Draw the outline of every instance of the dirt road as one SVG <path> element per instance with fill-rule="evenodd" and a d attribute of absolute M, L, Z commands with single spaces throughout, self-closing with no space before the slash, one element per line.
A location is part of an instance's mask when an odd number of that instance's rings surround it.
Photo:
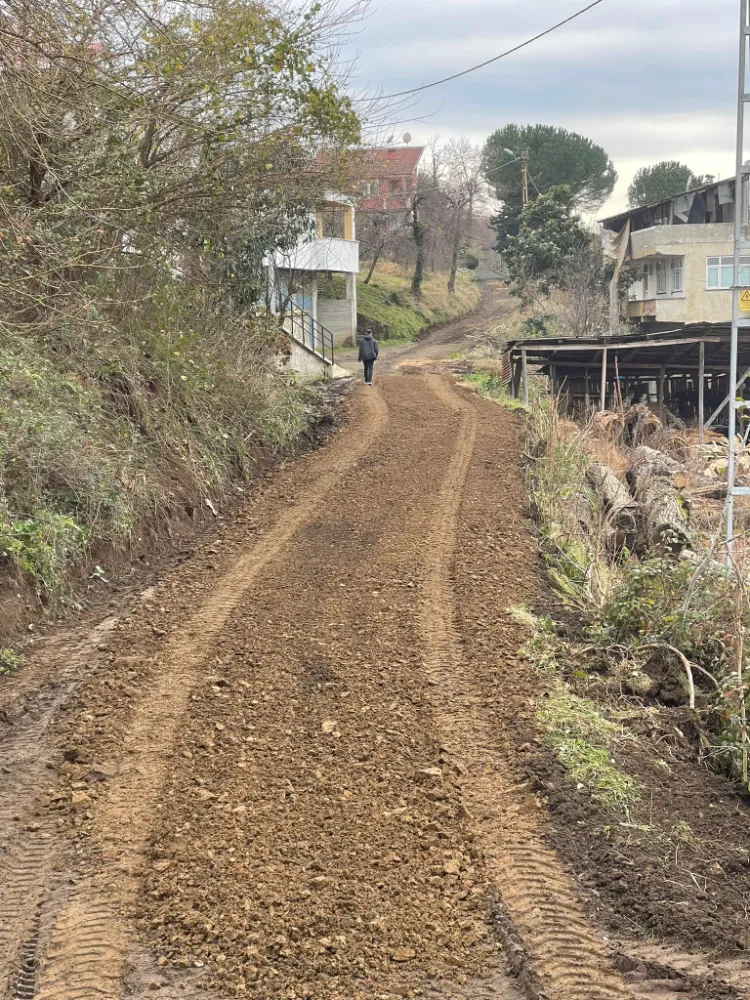
<path fill-rule="evenodd" d="M 63 629 L 0 694 L 3 715 L 0 805 L 0 998 L 52 1000 L 115 1000 L 122 997 L 297 998 L 340 1000 L 398 997 L 602 1000 L 635 996 L 615 970 L 604 941 L 588 922 L 571 876 L 546 844 L 544 803 L 521 781 L 521 761 L 534 742 L 533 705 L 539 682 L 519 650 L 525 635 L 508 610 L 539 598 L 537 550 L 525 509 L 516 418 L 438 374 L 394 374 L 352 396 L 346 427 L 325 447 L 269 477 L 242 515 L 211 544 L 96 630 Z"/>

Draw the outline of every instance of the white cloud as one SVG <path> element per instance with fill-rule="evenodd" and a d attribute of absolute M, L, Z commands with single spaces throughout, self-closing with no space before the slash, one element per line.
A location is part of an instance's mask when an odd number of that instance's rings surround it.
<path fill-rule="evenodd" d="M 471 75 L 420 94 L 407 112 L 396 116 L 415 120 L 397 123 L 391 130 L 397 135 L 408 129 L 419 143 L 438 133 L 445 139 L 463 134 L 481 143 L 491 131 L 509 122 L 557 124 L 591 137 L 610 153 L 620 176 L 617 189 L 602 212 L 616 212 L 625 206 L 627 186 L 638 168 L 667 158 L 686 162 L 695 172 L 729 176 L 734 170 L 734 103 L 736 90 L 737 0 L 651 0 L 635 9 L 632 0 L 609 0 L 583 17 L 515 55 Z M 378 0 L 349 53 L 360 50 L 357 83 L 381 87 L 385 93 L 417 86 L 490 58 L 576 10 L 582 0 L 538 0 L 534 3 L 503 0 Z"/>

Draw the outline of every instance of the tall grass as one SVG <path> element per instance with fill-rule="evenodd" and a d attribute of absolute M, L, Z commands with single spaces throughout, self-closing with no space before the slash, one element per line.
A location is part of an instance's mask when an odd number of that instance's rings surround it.
<path fill-rule="evenodd" d="M 216 302 L 209 305 L 178 282 L 134 306 L 109 336 L 100 324 L 89 340 L 78 327 L 73 337 L 62 327 L 55 338 L 13 337 L 0 342 L 0 571 L 10 569 L 31 579 L 42 601 L 58 605 L 70 599 L 73 568 L 84 566 L 92 550 L 125 550 L 144 519 L 168 520 L 191 498 L 216 497 L 251 474 L 261 453 L 284 451 L 306 425 L 304 392 L 277 370 L 277 328 L 271 319 L 222 310 Z"/>
<path fill-rule="evenodd" d="M 558 665 L 566 659 L 570 675 L 586 675 L 587 664 L 607 665 L 619 677 L 633 675 L 632 693 L 641 696 L 644 665 L 658 661 L 661 670 L 673 670 L 685 683 L 685 699 L 695 703 L 697 724 L 704 728 L 704 751 L 718 763 L 747 782 L 747 761 L 750 744 L 747 723 L 747 654 L 743 637 L 750 624 L 750 598 L 742 569 L 730 574 L 717 560 L 708 540 L 695 539 L 698 554 L 691 559 L 675 559 L 668 551 L 614 552 L 608 548 L 609 527 L 600 500 L 587 483 L 586 470 L 591 461 L 604 459 L 619 472 L 628 464 L 627 452 L 622 444 L 598 432 L 593 420 L 577 425 L 561 417 L 547 398 L 535 400 L 529 412 L 527 450 L 529 454 L 528 483 L 551 583 L 559 599 L 580 614 L 580 637 L 574 641 L 551 640 L 554 626 L 546 632 Z M 546 663 L 551 653 L 540 654 L 538 642 L 536 656 Z"/>

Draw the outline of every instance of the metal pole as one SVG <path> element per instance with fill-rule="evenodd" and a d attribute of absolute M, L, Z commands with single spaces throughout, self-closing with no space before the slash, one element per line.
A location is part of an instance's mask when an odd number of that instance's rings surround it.
<path fill-rule="evenodd" d="M 524 406 L 528 406 L 529 402 L 529 383 L 528 376 L 527 353 L 525 348 L 522 348 L 521 353 L 522 382 L 523 384 L 523 402 Z"/>
<path fill-rule="evenodd" d="M 604 411 L 606 408 L 607 369 L 607 349 L 603 347 L 602 354 L 601 375 L 600 398 L 600 410 Z"/>
<path fill-rule="evenodd" d="M 705 429 L 709 429 L 718 418 L 724 408 L 731 401 L 731 396 L 727 395 L 722 402 L 710 416 L 706 422 Z M 738 380 L 736 388 L 739 389 L 750 376 L 750 368 L 748 368 Z M 713 387 L 713 378 L 712 380 L 712 389 Z"/>
<path fill-rule="evenodd" d="M 557 386 L 556 369 L 554 365 L 550 365 L 550 380 L 551 394 L 553 398 L 557 396 Z"/>
<path fill-rule="evenodd" d="M 587 368 L 585 371 L 585 403 L 586 417 L 588 417 L 591 403 L 590 396 L 590 390 L 589 371 Z"/>
<path fill-rule="evenodd" d="M 698 384 L 698 417 L 699 443 L 703 445 L 705 436 L 704 425 L 705 414 L 704 395 L 705 371 L 705 345 L 702 340 L 699 345 L 699 361 Z"/>
<path fill-rule="evenodd" d="M 659 416 L 661 421 L 664 422 L 664 395 L 665 371 L 665 366 L 661 366 L 660 371 L 658 387 L 658 396 Z"/>
<path fill-rule="evenodd" d="M 747 93 L 747 56 L 749 24 L 750 0 L 740 0 L 740 34 L 738 86 L 735 192 L 732 326 L 730 348 L 728 443 L 729 447 L 727 476 L 728 482 L 726 536 L 728 552 L 727 559 L 731 562 L 734 534 L 734 498 L 736 457 L 735 453 L 737 376 L 738 358 L 740 260 L 745 208 L 744 161 L 744 139 L 746 103 L 750 100 Z"/>
<path fill-rule="evenodd" d="M 528 177 L 528 149 L 524 149 L 521 153 L 522 185 L 522 205 L 525 206 L 528 202 L 529 198 Z"/>

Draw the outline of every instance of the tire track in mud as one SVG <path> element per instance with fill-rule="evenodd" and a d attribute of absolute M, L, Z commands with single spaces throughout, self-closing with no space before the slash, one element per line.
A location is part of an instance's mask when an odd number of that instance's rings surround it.
<path fill-rule="evenodd" d="M 388 423 L 388 409 L 379 393 L 370 393 L 364 405 L 364 415 L 358 426 L 326 456 L 331 466 L 316 478 L 295 506 L 280 517 L 273 528 L 239 560 L 220 582 L 214 594 L 169 643 L 153 687 L 134 705 L 132 719 L 121 747 L 121 767 L 107 794 L 97 805 L 92 821 L 91 874 L 81 877 L 51 920 L 35 963 L 29 952 L 48 870 L 41 853 L 33 846 L 7 872 L 6 897 L 18 911 L 26 907 L 25 931 L 7 953 L 13 978 L 41 1000 L 114 1000 L 122 995 L 122 975 L 130 941 L 129 915 L 138 887 L 143 854 L 162 782 L 166 776 L 170 750 L 210 644 L 260 573 L 313 515 L 341 477 L 353 466 Z"/>
<path fill-rule="evenodd" d="M 575 890 L 554 853 L 545 845 L 536 800 L 510 785 L 489 719 L 483 709 L 485 695 L 480 686 L 472 681 L 470 667 L 464 662 L 456 614 L 452 573 L 462 492 L 472 460 L 477 432 L 476 406 L 458 396 L 440 377 L 428 377 L 433 390 L 456 414 L 459 424 L 456 449 L 436 500 L 432 529 L 427 538 L 421 623 L 430 696 L 445 750 L 463 774 L 463 802 L 483 850 L 486 873 L 499 897 L 505 916 L 505 934 L 518 974 L 528 995 L 536 1000 L 622 1000 L 631 996 L 612 966 L 601 941 L 581 913 Z"/>
<path fill-rule="evenodd" d="M 34 996 L 39 944 L 46 931 L 43 915 L 64 878 L 60 875 L 70 863 L 70 844 L 61 837 L 44 790 L 54 782 L 54 771 L 60 754 L 50 735 L 59 712 L 90 671 L 96 647 L 112 633 L 118 619 L 110 617 L 98 622 L 83 639 L 73 643 L 61 636 L 45 640 L 43 659 L 21 677 L 0 710 L 9 728 L 0 741 L 0 957 L 0 996 L 22 999 Z"/>

